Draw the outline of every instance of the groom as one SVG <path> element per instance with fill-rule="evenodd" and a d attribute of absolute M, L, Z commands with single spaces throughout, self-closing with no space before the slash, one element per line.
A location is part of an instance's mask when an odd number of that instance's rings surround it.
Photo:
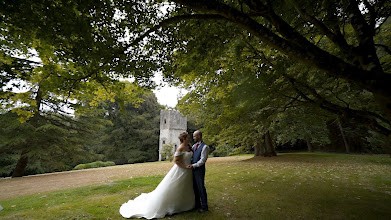
<path fill-rule="evenodd" d="M 193 169 L 193 187 L 195 195 L 195 207 L 197 208 L 202 207 L 199 211 L 201 213 L 208 211 L 207 195 L 205 185 L 205 163 L 208 157 L 209 151 L 209 146 L 204 143 L 202 139 L 202 132 L 198 130 L 193 133 L 193 138 L 196 142 L 192 147 L 194 154 L 193 153 L 192 165 L 187 166 Z"/>

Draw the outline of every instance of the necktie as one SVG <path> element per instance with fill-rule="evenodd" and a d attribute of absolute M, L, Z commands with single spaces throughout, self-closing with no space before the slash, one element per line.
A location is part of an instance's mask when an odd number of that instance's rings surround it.
<path fill-rule="evenodd" d="M 195 149 L 195 151 L 197 151 L 199 144 L 200 143 L 197 143 Z"/>

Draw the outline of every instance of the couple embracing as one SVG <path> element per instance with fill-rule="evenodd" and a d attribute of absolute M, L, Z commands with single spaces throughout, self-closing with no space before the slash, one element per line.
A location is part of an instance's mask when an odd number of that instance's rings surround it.
<path fill-rule="evenodd" d="M 200 214 L 208 210 L 207 195 L 204 183 L 205 175 L 205 165 L 209 152 L 209 148 L 202 140 L 202 134 L 200 130 L 193 132 L 193 138 L 196 143 L 191 147 L 189 143 L 191 138 L 187 132 L 183 132 L 178 137 L 181 143 L 174 155 L 174 160 L 175 164 L 156 188 L 155 190 L 149 193 L 143 193 L 135 199 L 123 204 L 119 210 L 121 215 L 126 218 L 131 218 L 131 217 L 152 219 L 155 218 L 163 218 L 164 216 L 195 209 L 199 209 Z"/>

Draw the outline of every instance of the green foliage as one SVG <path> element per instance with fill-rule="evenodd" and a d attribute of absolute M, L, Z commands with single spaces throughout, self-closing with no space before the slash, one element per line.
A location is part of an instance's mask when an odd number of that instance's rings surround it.
<path fill-rule="evenodd" d="M 366 140 L 370 143 L 370 149 L 368 149 L 369 152 L 378 153 L 383 153 L 383 152 L 391 154 L 391 137 L 386 137 L 377 133 L 373 132 L 370 131 L 368 136 L 366 136 Z"/>
<path fill-rule="evenodd" d="M 99 160 L 112 160 L 118 163 L 133 163 L 157 160 L 158 133 L 160 108 L 152 91 L 147 94 L 145 90 L 130 83 L 123 82 L 119 84 L 114 93 L 109 95 L 99 89 L 80 98 L 79 102 L 83 103 L 83 107 L 78 109 L 74 118 L 69 116 L 51 112 L 41 112 L 23 123 L 18 120 L 20 116 L 10 112 L 0 115 L 3 125 L 0 137 L 3 140 L 0 145 L 2 162 L 4 165 L 1 170 L 3 177 L 11 174 L 22 152 L 30 159 L 24 174 L 33 174 L 57 171 L 69 170 L 78 164 Z M 110 101 L 102 102 L 101 99 Z"/>
<path fill-rule="evenodd" d="M 275 117 L 276 122 L 272 124 L 271 130 L 275 135 L 276 143 L 280 144 L 284 144 L 290 142 L 294 142 L 298 140 L 305 140 L 310 139 L 311 143 L 316 144 L 323 146 L 330 143 L 330 140 L 328 136 L 329 132 L 326 123 L 330 116 L 327 116 L 327 114 L 323 115 L 316 112 L 311 112 L 311 109 L 307 109 L 289 109 L 282 113 L 276 114 Z M 312 111 L 317 110 L 313 109 Z"/>
<path fill-rule="evenodd" d="M 77 117 L 102 109 L 110 109 L 108 119 L 116 118 L 108 135 L 101 135 L 103 143 L 109 147 L 76 144 L 78 149 L 91 148 L 118 163 L 153 161 L 157 154 L 155 138 L 155 112 L 140 111 L 140 115 L 128 117 L 117 114 L 125 106 L 136 112 L 142 100 L 140 96 L 144 91 L 137 84 L 152 87 L 150 79 L 156 70 L 162 71 L 166 79 L 191 90 L 182 100 L 180 109 L 188 115 L 194 115 L 198 126 L 204 126 L 206 141 L 210 144 L 240 146 L 245 150 L 251 149 L 259 140 L 265 132 L 270 132 L 278 143 L 293 142 L 299 139 L 308 139 L 323 145 L 330 142 L 324 122 L 340 118 L 344 121 L 347 134 L 351 139 L 360 135 L 371 141 L 371 133 L 381 133 L 379 140 L 386 140 L 385 135 L 391 134 L 390 83 L 390 3 L 386 1 L 267 1 L 260 1 L 256 4 L 251 1 L 201 1 L 197 4 L 192 1 L 109 1 L 105 0 L 85 1 L 8 1 L 1 2 L 0 13 L 3 20 L 0 26 L 0 113 L 12 111 L 26 126 L 19 136 L 4 141 L 15 152 L 38 158 L 42 152 L 49 159 L 51 152 L 66 151 L 64 145 L 56 145 L 65 137 L 69 144 L 79 143 L 76 133 L 71 135 L 64 126 L 44 122 L 36 119 L 42 117 L 50 121 L 68 113 L 63 109 L 73 109 Z M 35 145 L 39 136 L 47 133 L 53 136 L 43 138 L 48 144 Z M 129 77 L 135 80 L 134 84 L 122 83 L 120 79 Z M 37 62 L 26 59 L 36 55 L 41 60 Z M 168 4 L 167 13 L 161 14 L 161 7 Z M 64 169 L 67 165 L 62 164 L 55 169 Z M 53 149 L 46 154 L 46 145 Z M 134 137 L 121 139 L 131 133 Z M 14 159 L 5 159 L 9 165 Z M 102 100 L 106 102 L 106 106 L 100 106 Z M 146 136 L 152 139 L 141 139 Z"/>
<path fill-rule="evenodd" d="M 11 110 L 19 115 L 21 121 L 27 121 L 36 114 L 43 114 L 43 108 L 62 114 L 66 114 L 73 110 L 82 115 L 86 111 L 85 107 L 95 106 L 102 100 L 114 101 L 114 96 L 121 102 L 130 102 L 136 104 L 140 102 L 139 95 L 142 90 L 134 84 L 125 84 L 120 81 L 121 77 L 129 75 L 133 68 L 126 58 L 121 42 L 124 38 L 126 25 L 115 13 L 122 11 L 119 7 L 126 7 L 117 1 L 116 7 L 105 0 L 92 2 L 58 1 L 46 1 L 24 2 L 7 1 L 3 2 L 0 11 L 1 16 L 8 17 L 0 25 L 1 46 L 0 53 L 0 69 L 1 73 L 0 92 L 1 109 L 7 111 Z M 39 61 L 31 61 L 31 57 Z M 90 103 L 84 103 L 87 98 Z M 109 31 L 109 27 L 115 28 Z"/>
<path fill-rule="evenodd" d="M 2 176 L 9 176 L 15 168 L 15 166 L 22 153 L 28 157 L 29 162 L 25 170 L 25 174 L 33 174 L 49 172 L 69 170 L 78 163 L 87 160 L 98 159 L 99 155 L 92 153 L 87 149 L 87 145 L 93 137 L 94 132 L 98 131 L 100 126 L 97 122 L 90 118 L 83 118 L 75 119 L 54 114 L 47 118 L 41 118 L 36 121 L 30 120 L 24 123 L 20 122 L 16 114 L 10 112 L 5 114 L 0 114 L 0 120 L 2 127 L 0 134 L 0 139 L 3 140 L 0 145 L 0 150 L 3 164 L 2 169 Z"/>
<path fill-rule="evenodd" d="M 132 69 L 127 61 L 121 42 L 124 37 L 126 28 L 123 22 L 115 16 L 116 10 L 113 4 L 106 1 L 82 2 L 41 1 L 29 2 L 6 1 L 1 3 L 0 15 L 7 18 L 0 25 L 0 39 L 1 43 L 0 54 L 0 112 L 5 114 L 9 112 L 17 114 L 18 120 L 24 124 L 9 125 L 15 122 L 6 124 L 6 132 L 0 134 L 4 139 L 0 146 L 1 154 L 17 154 L 29 159 L 27 168 L 19 167 L 27 174 L 67 170 L 78 164 L 103 159 L 101 155 L 97 154 L 92 150 L 93 144 L 97 145 L 96 139 L 91 137 L 97 134 L 99 129 L 107 123 L 103 118 L 96 117 L 103 112 L 96 107 L 100 101 L 115 102 L 114 98 L 120 103 L 131 103 L 136 106 L 143 100 L 139 97 L 145 90 L 135 84 L 120 82 L 121 76 L 127 76 Z M 7 159 L 5 174 L 9 172 L 8 167 L 15 166 L 16 161 L 12 159 Z M 20 129 L 24 132 L 17 133 L 15 129 Z M 112 31 L 108 27 L 115 27 Z M 11 135 L 16 132 L 16 137 Z M 30 58 L 35 58 L 33 62 Z"/>
<path fill-rule="evenodd" d="M 173 160 L 174 152 L 174 145 L 172 144 L 166 144 L 164 145 L 163 145 L 161 150 L 160 153 L 161 154 L 163 159 L 171 161 Z"/>
<path fill-rule="evenodd" d="M 122 103 L 118 101 L 114 102 L 103 102 L 99 104 L 99 108 L 105 109 L 106 113 L 104 117 L 112 122 L 112 125 L 106 126 L 105 130 L 100 133 L 99 139 L 101 143 L 93 148 L 98 152 L 105 155 L 105 160 L 113 161 L 117 164 L 132 163 L 137 163 L 149 161 L 156 161 L 158 157 L 159 127 L 160 117 L 160 107 L 155 96 L 152 92 L 146 92 L 145 94 L 139 95 L 139 98 L 145 101 L 136 104 L 132 103 Z"/>
<path fill-rule="evenodd" d="M 218 148 L 212 152 L 212 155 L 215 157 L 223 157 L 232 155 L 232 151 L 233 152 L 235 148 L 227 144 L 225 144 L 221 146 L 216 147 Z"/>
<path fill-rule="evenodd" d="M 130 155 L 131 157 L 128 159 L 127 163 L 131 163 L 129 164 L 136 163 L 141 163 L 149 161 L 155 161 L 156 159 L 154 152 L 150 151 L 144 152 L 146 151 L 135 150 L 134 149 Z M 154 146 L 150 146 L 154 148 L 156 147 Z"/>
<path fill-rule="evenodd" d="M 115 164 L 115 163 L 111 161 L 107 161 L 103 162 L 101 161 L 97 161 L 95 162 L 84 164 L 80 164 L 74 167 L 73 170 L 77 170 L 93 168 L 104 167 L 110 166 L 114 166 Z"/>
<path fill-rule="evenodd" d="M 360 128 L 366 126 L 367 130 L 379 133 L 383 132 L 370 123 L 372 113 L 380 115 L 384 114 L 371 93 L 344 80 L 331 77 L 325 73 L 301 63 L 293 62 L 281 53 L 271 49 L 268 45 L 235 26 L 225 23 L 204 21 L 190 22 L 181 25 L 182 29 L 192 34 L 190 38 L 183 37 L 187 39 L 187 43 L 185 47 L 173 54 L 171 68 L 167 68 L 166 77 L 191 91 L 179 101 L 179 108 L 185 115 L 191 115 L 197 119 L 197 123 L 204 125 L 205 137 L 208 143 L 217 144 L 217 149 L 227 143 L 232 146 L 239 145 L 244 149 L 250 150 L 261 138 L 265 132 L 270 131 L 275 142 L 279 144 L 294 143 L 299 140 L 307 140 L 320 146 L 325 146 L 331 142 L 327 122 L 340 117 L 345 121 L 345 129 L 355 131 L 348 134 L 351 139 L 361 136 L 368 137 L 368 132 Z M 389 129 L 389 121 L 382 123 L 379 117 L 376 122 Z M 327 49 L 332 49 L 330 43 L 325 40 L 321 45 Z M 207 33 L 203 31 L 206 27 L 210 28 Z M 373 145 L 367 149 L 377 146 Z"/>
<path fill-rule="evenodd" d="M 251 149 L 249 149 L 245 146 L 231 146 L 227 144 L 221 144 L 216 147 L 216 151 L 215 149 L 211 154 L 212 156 L 217 157 L 222 157 L 238 155 L 243 154 L 249 154 Z"/>
<path fill-rule="evenodd" d="M 15 167 L 16 164 L 18 159 L 19 159 L 20 155 L 15 153 L 14 154 L 8 153 L 1 153 L 0 156 L 0 177 L 9 177 Z"/>

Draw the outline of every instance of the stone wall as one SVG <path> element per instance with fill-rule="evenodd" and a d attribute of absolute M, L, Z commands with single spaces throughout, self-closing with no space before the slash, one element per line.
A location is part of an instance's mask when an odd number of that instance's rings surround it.
<path fill-rule="evenodd" d="M 180 144 L 180 142 L 178 138 L 179 134 L 187 130 L 187 117 L 183 117 L 183 116 L 179 111 L 173 110 L 161 110 L 160 117 L 160 127 L 159 150 L 159 161 L 166 159 L 167 158 L 162 158 L 162 157 L 161 153 L 160 153 L 163 146 L 169 144 L 169 145 L 173 145 L 173 147 L 172 151 L 175 151 L 176 149 Z"/>

